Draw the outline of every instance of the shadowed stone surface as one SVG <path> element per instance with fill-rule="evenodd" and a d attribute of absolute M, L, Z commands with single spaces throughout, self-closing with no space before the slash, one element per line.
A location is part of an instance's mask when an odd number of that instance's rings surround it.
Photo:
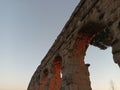
<path fill-rule="evenodd" d="M 86 54 L 86 51 L 89 45 L 89 44 L 93 45 L 102 49 L 106 49 L 106 48 L 111 46 L 112 48 L 113 58 L 115 63 L 117 63 L 120 67 L 120 0 L 81 0 L 81 1 L 76 8 L 72 14 L 70 18 L 57 38 L 45 57 L 40 64 L 32 77 L 27 90 L 92 90 L 90 84 L 88 66 L 89 68 L 89 64 L 85 64 L 84 62 L 84 58 Z M 60 76 L 62 73 L 62 77 Z"/>

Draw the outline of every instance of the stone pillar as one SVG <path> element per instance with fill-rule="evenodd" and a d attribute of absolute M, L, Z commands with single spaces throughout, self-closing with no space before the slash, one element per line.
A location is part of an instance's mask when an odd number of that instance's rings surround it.
<path fill-rule="evenodd" d="M 76 44 L 74 50 L 73 49 L 70 53 L 69 51 L 66 57 L 64 57 L 65 61 L 64 59 L 64 63 L 63 67 L 64 66 L 62 70 L 63 72 L 62 83 L 61 90 L 92 90 L 90 84 L 89 76 L 88 67 L 89 66 L 84 63 L 84 59 L 87 47 L 91 40 L 93 35 L 84 33 L 81 34 L 80 33 L 76 42 Z"/>
<path fill-rule="evenodd" d="M 46 86 L 48 78 L 48 70 L 46 68 L 43 72 L 43 75 L 41 80 L 39 89 L 36 90 L 46 90 Z"/>
<path fill-rule="evenodd" d="M 112 47 L 112 51 L 114 62 L 118 64 L 120 68 L 120 40 L 117 39 L 113 42 Z"/>

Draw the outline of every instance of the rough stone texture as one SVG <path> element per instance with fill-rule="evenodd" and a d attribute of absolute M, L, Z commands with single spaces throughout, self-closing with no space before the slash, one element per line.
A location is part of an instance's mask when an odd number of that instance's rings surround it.
<path fill-rule="evenodd" d="M 60 34 L 57 38 L 45 57 L 40 64 L 32 77 L 27 90 L 92 90 L 90 84 L 88 68 L 89 64 L 85 64 L 84 62 L 84 58 L 86 54 L 86 51 L 89 45 L 90 44 L 98 47 L 102 49 L 106 49 L 109 46 L 113 47 L 112 48 L 113 58 L 116 64 L 117 63 L 120 67 L 120 0 L 81 0 L 81 1 L 76 8 Z M 60 76 L 61 74 L 62 72 L 62 77 Z"/>

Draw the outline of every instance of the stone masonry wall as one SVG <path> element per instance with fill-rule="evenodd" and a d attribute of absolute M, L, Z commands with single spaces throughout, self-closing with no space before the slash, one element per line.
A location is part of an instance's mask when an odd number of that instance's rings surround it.
<path fill-rule="evenodd" d="M 112 48 L 113 58 L 115 63 L 117 63 L 120 67 L 120 0 L 81 0 L 80 2 L 72 14 L 70 18 L 57 38 L 45 57 L 40 64 L 32 77 L 27 90 L 92 90 L 91 86 L 90 85 L 89 73 L 88 69 L 89 65 L 84 63 L 84 58 L 86 54 L 86 51 L 89 45 L 90 44 L 98 47 L 102 49 L 106 49 L 109 46 L 113 47 Z"/>

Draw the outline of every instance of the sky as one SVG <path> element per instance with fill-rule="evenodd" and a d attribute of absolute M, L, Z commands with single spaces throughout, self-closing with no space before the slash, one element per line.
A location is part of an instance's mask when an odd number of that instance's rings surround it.
<path fill-rule="evenodd" d="M 65 24 L 67 22 L 73 11 L 79 2 L 79 0 L 67 0 L 0 0 L 0 90 L 27 90 L 28 85 L 31 78 L 37 67 L 46 54 L 61 31 Z M 90 46 L 87 51 L 87 54 L 85 60 L 86 63 L 90 63 L 91 65 L 89 69 L 90 73 L 90 77 L 92 88 L 94 90 L 110 90 L 111 81 L 112 82 L 113 82 L 116 89 L 116 90 L 120 90 L 120 71 L 119 67 L 115 64 L 114 64 L 111 52 L 111 48 L 108 48 L 108 49 L 104 51 L 92 46 Z"/>

